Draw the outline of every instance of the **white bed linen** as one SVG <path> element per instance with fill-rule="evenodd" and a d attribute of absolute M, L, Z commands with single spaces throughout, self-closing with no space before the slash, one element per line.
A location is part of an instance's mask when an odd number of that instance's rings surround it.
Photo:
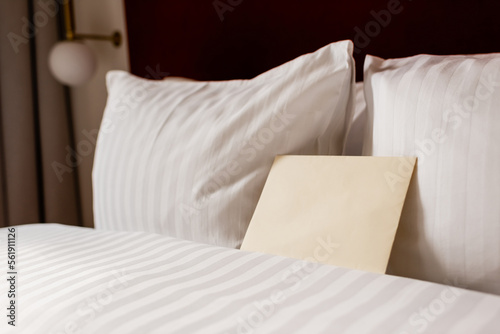
<path fill-rule="evenodd" d="M 103 230 L 152 232 L 227 247 L 239 248 L 276 155 L 340 155 L 352 113 L 354 78 L 353 44 L 350 40 L 330 44 L 314 52 L 299 57 L 248 80 L 208 81 L 180 80 L 146 80 L 122 71 L 112 71 L 107 75 L 108 101 L 97 141 L 93 172 L 94 224 L 96 229 Z"/>
<path fill-rule="evenodd" d="M 453 280 L 471 289 L 500 295 L 500 145 L 500 52 L 489 54 L 440 56 L 423 55 L 387 60 L 372 56 L 365 57 L 364 86 L 367 108 L 367 119 L 363 153 L 369 156 L 418 156 L 418 161 L 406 199 L 387 272 L 392 274 L 435 282 Z"/>
<path fill-rule="evenodd" d="M 5 314 L 0 326 L 0 333 L 278 333 L 487 333 L 497 333 L 500 326 L 500 297 L 410 279 L 364 272 L 325 265 L 317 265 L 286 258 L 217 247 L 141 232 L 112 232 L 50 224 L 17 227 L 17 253 L 19 274 L 18 297 L 18 325 L 15 330 L 6 325 Z M 3 278 L 0 283 L 2 307 L 5 313 L 7 281 Z M 1 245 L 6 246 L 7 229 L 0 229 Z M 6 264 L 6 247 L 1 247 L 0 262 Z"/>

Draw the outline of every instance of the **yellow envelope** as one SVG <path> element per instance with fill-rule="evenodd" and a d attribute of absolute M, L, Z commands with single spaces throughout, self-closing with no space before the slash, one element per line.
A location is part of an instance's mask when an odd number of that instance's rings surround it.
<path fill-rule="evenodd" d="M 416 161 L 415 157 L 358 157 L 336 156 L 278 156 L 275 160 L 246 234 L 241 249 L 272 254 L 380 273 L 385 273 L 404 202 Z"/>

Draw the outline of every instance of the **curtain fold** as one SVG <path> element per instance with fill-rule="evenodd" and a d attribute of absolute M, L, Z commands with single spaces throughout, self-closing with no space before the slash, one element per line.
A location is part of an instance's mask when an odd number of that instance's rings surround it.
<path fill-rule="evenodd" d="M 77 170 L 67 163 L 67 155 L 74 146 L 71 119 L 71 112 L 68 108 L 68 95 L 66 89 L 52 78 L 48 68 L 48 57 L 51 47 L 58 41 L 58 29 L 59 1 L 51 0 L 1 0 L 0 5 L 0 148 L 1 155 L 0 168 L 0 226 L 6 226 L 31 223 L 53 222 L 74 225 L 81 225 L 81 220 L 77 174 Z M 53 166 L 63 166 L 66 172 L 62 178 L 60 171 Z"/>

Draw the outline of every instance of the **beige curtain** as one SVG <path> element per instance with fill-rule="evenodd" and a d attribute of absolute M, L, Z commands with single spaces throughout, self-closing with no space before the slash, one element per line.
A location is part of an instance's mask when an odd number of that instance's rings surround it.
<path fill-rule="evenodd" d="M 50 75 L 47 63 L 48 55 L 51 48 L 58 40 L 59 6 L 62 0 L 0 0 L 0 211 L 0 227 L 21 224 L 51 222 L 75 225 L 81 225 L 79 195 L 76 171 L 67 160 L 68 148 L 74 147 L 67 89 L 55 81 Z M 65 168 L 64 178 L 57 172 L 58 168 Z"/>

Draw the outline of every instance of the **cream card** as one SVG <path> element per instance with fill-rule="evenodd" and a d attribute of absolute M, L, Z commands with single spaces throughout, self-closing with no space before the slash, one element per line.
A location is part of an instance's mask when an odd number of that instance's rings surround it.
<path fill-rule="evenodd" d="M 416 161 L 415 157 L 358 157 L 336 156 L 278 156 L 275 160 L 243 242 L 241 250 L 256 251 L 380 273 L 385 273 L 404 202 Z"/>

